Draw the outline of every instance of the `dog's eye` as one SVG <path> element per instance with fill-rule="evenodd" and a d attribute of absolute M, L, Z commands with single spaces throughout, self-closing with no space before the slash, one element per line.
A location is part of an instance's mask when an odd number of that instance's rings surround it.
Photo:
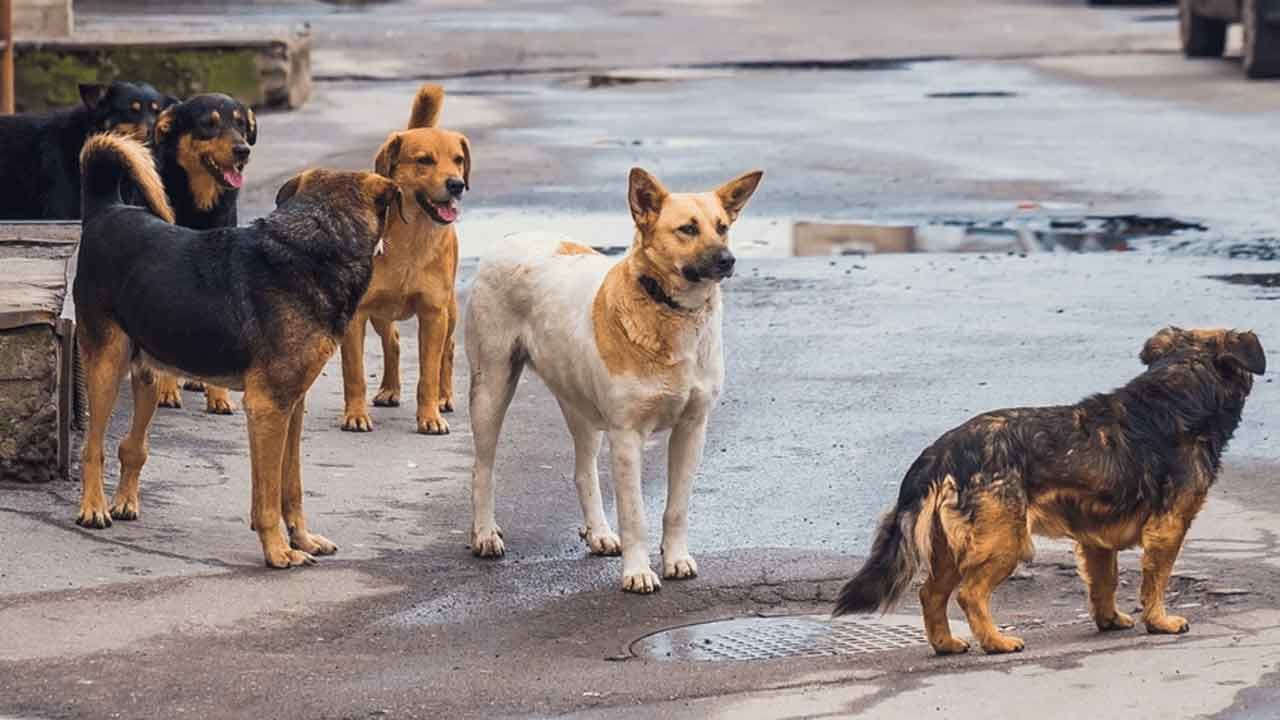
<path fill-rule="evenodd" d="M 430 155 L 425 155 L 418 158 L 418 162 L 423 165 L 434 165 L 436 161 L 434 157 Z"/>
<path fill-rule="evenodd" d="M 694 236 L 698 235 L 698 226 L 694 223 L 690 222 L 677 228 L 677 231 L 685 235 Z"/>
<path fill-rule="evenodd" d="M 728 232 L 728 226 L 723 223 L 717 223 L 716 230 L 717 234 L 723 236 Z"/>
<path fill-rule="evenodd" d="M 140 112 L 142 108 L 141 102 L 135 101 L 131 103 L 130 108 L 133 112 Z"/>
<path fill-rule="evenodd" d="M 150 104 L 150 108 L 152 112 L 159 112 L 160 108 L 158 103 L 153 102 Z"/>
<path fill-rule="evenodd" d="M 463 156 L 459 155 L 454 158 L 454 163 L 459 166 L 463 165 L 465 161 Z"/>

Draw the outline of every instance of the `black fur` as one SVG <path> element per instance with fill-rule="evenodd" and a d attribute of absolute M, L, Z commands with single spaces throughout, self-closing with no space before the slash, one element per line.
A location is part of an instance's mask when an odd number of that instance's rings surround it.
<path fill-rule="evenodd" d="M 896 506 L 882 522 L 865 565 L 842 590 L 834 613 L 864 612 L 892 605 L 924 558 L 915 558 L 911 530 L 926 498 L 949 477 L 955 483 L 957 509 L 973 518 L 978 497 L 992 494 L 1010 506 L 1036 505 L 1052 493 L 1052 505 L 1042 507 L 1075 528 L 1099 527 L 1141 514 L 1156 515 L 1169 509 L 1182 492 L 1205 492 L 1216 478 L 1222 455 L 1239 422 L 1255 374 L 1265 373 L 1265 353 L 1253 333 L 1185 331 L 1168 327 L 1146 343 L 1141 359 L 1149 369 L 1114 392 L 1090 396 L 1076 405 L 1008 409 L 985 413 L 944 434 L 920 455 L 904 477 Z"/>
<path fill-rule="evenodd" d="M 86 212 L 73 291 L 82 332 L 95 341 L 106 331 L 105 319 L 120 325 L 138 350 L 189 375 L 208 378 L 237 377 L 263 360 L 259 356 L 287 345 L 282 339 L 307 324 L 340 338 L 372 276 L 372 254 L 382 228 L 372 228 L 353 211 L 365 204 L 353 186 L 349 197 L 298 195 L 263 219 L 245 227 L 198 231 L 168 224 L 143 208 L 121 204 L 118 181 L 124 173 L 115 155 L 105 153 L 90 159 L 85 169 Z"/>
<path fill-rule="evenodd" d="M 82 105 L 47 113 L 0 116 L 0 185 L 4 190 L 0 195 L 0 219 L 77 219 L 81 216 L 79 151 L 90 134 L 114 130 L 123 124 L 136 125 L 149 134 L 159 112 L 177 100 L 163 95 L 146 83 L 114 82 L 108 86 L 96 85 L 80 85 Z M 136 101 L 139 110 L 132 109 Z"/>
<path fill-rule="evenodd" d="M 203 140 L 210 140 L 224 134 L 228 134 L 227 142 L 251 146 L 256 143 L 257 135 L 256 121 L 249 108 L 229 96 L 221 94 L 206 94 L 192 97 L 171 107 L 167 112 L 169 123 L 164 133 L 157 132 L 153 142 L 158 167 L 178 225 L 195 229 L 208 229 L 237 226 L 238 222 L 238 188 L 224 187 L 214 205 L 207 209 L 199 209 L 190 189 L 190 179 L 187 172 L 178 161 L 179 143 L 184 134 Z M 220 118 L 216 123 L 209 123 L 208 119 L 215 110 Z M 233 118 L 237 110 L 240 116 L 239 121 Z"/>

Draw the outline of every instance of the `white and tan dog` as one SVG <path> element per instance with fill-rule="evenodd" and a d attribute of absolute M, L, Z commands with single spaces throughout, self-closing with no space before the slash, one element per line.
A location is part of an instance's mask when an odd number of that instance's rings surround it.
<path fill-rule="evenodd" d="M 531 366 L 557 398 L 575 443 L 575 481 L 586 524 L 580 533 L 594 555 L 623 555 L 623 591 L 647 593 L 660 589 L 660 580 L 650 567 L 641 484 L 642 449 L 650 433 L 670 429 L 667 503 L 663 518 L 662 561 L 664 578 L 696 577 L 697 566 L 687 547 L 688 509 L 692 478 L 703 448 L 708 417 L 723 383 L 720 281 L 733 273 L 734 257 L 728 248 L 728 230 L 760 183 L 761 171 L 744 174 L 710 193 L 670 195 L 655 177 L 636 167 L 630 172 L 629 203 L 637 230 L 629 253 L 618 263 L 580 245 L 563 242 L 555 252 L 483 263 L 477 273 L 466 315 L 466 350 L 471 370 L 470 413 L 474 442 L 472 551 L 482 557 L 500 557 L 506 550 L 495 517 L 493 467 L 498 434 L 524 365 Z M 613 533 L 605 516 L 596 468 L 602 432 L 608 432 L 621 538 Z"/>

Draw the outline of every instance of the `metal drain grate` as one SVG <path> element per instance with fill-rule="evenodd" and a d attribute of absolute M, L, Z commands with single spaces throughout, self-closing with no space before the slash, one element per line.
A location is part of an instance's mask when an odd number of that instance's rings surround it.
<path fill-rule="evenodd" d="M 631 647 L 633 655 L 658 660 L 711 661 L 742 661 L 786 658 L 859 655 L 924 645 L 926 641 L 920 628 L 907 625 L 860 621 L 835 621 L 813 617 L 764 617 L 760 618 L 741 618 L 687 626 L 658 632 L 637 640 Z"/>

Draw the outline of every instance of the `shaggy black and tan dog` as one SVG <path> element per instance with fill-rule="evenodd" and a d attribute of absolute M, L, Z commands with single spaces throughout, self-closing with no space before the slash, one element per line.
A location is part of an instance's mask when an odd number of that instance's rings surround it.
<path fill-rule="evenodd" d="M 83 84 L 78 87 L 82 104 L 72 108 L 39 114 L 25 114 L 0 117 L 0 188 L 0 219 L 78 219 L 80 215 L 80 151 L 89 134 L 107 131 L 127 134 L 144 141 L 149 138 L 159 113 L 177 100 L 163 95 L 146 83 L 115 82 L 109 85 Z"/>
<path fill-rule="evenodd" d="M 200 231 L 177 227 L 150 154 L 136 140 L 101 134 L 86 142 L 82 156 L 84 219 L 73 288 L 77 336 L 86 378 L 89 414 L 82 459 L 83 490 L 77 524 L 102 529 L 115 520 L 134 520 L 139 515 L 139 476 L 147 455 L 147 432 L 157 405 L 156 371 L 176 373 L 244 391 L 252 478 L 252 527 L 257 531 L 268 566 L 285 567 L 311 563 L 314 555 L 333 554 L 337 546 L 308 529 L 302 511 L 300 444 L 305 393 L 335 350 L 369 282 L 392 204 L 403 205 L 396 183 L 377 174 L 310 170 L 292 179 L 279 192 L 276 211 L 248 226 Z M 113 504 L 107 505 L 103 484 L 105 433 L 120 381 L 130 371 L 134 410 L 131 428 L 120 444 L 121 477 Z M 128 206 L 121 201 L 121 186 L 137 187 L 145 206 Z"/>
<path fill-rule="evenodd" d="M 1253 332 L 1168 328 L 1148 339 L 1139 358 L 1149 369 L 1120 389 L 1068 406 L 1007 409 L 983 414 L 946 433 L 920 455 L 905 475 L 896 507 L 882 519 L 867 562 L 840 593 L 834 614 L 888 610 L 908 587 L 921 565 L 928 572 L 919 594 L 927 637 L 937 654 L 965 652 L 969 644 L 951 635 L 946 608 L 953 591 L 976 639 L 987 653 L 1021 651 L 1023 640 L 999 633 L 988 608 L 991 594 L 1032 551 L 1031 533 L 1074 539 L 1080 575 L 1087 586 L 1093 619 L 1101 631 L 1131 628 L 1135 621 L 1116 608 L 1117 551 L 1136 546 L 1143 547 L 1141 598 L 1144 625 L 1151 633 L 1183 633 L 1190 627 L 1185 619 L 1165 612 L 1164 591 L 1186 533 L 1218 474 L 1221 456 L 1238 424 L 1255 375 L 1265 373 L 1264 349 Z"/>

